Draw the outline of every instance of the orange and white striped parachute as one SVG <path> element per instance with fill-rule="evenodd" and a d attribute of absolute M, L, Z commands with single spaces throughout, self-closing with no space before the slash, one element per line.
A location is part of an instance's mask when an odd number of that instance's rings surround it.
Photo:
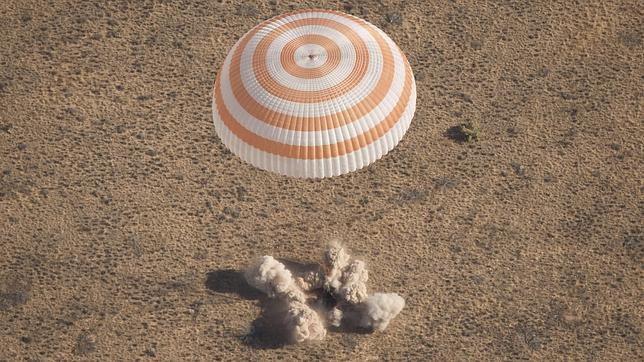
<path fill-rule="evenodd" d="M 236 43 L 227 56 L 215 82 L 213 101 L 213 117 L 217 133 L 225 145 L 244 160 L 260 168 L 290 176 L 313 178 L 329 177 L 354 171 L 372 163 L 395 147 L 407 130 L 413 117 L 416 101 L 416 88 L 413 73 L 405 56 L 396 44 L 381 30 L 362 19 L 336 11 L 320 10 L 305 10 L 282 15 L 267 20 L 253 28 Z"/>

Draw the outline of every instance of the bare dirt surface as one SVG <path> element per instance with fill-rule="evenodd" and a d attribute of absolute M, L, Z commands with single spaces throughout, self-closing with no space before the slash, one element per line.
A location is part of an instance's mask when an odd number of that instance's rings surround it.
<path fill-rule="evenodd" d="M 0 7 L 0 360 L 269 360 L 273 359 L 378 360 L 561 360 L 639 361 L 643 360 L 643 205 L 642 162 L 643 7 L 640 1 L 404 1 L 303 2 L 289 1 L 65 1 L 5 0 Z M 286 178 L 251 167 L 222 147 L 211 120 L 211 88 L 217 71 L 232 44 L 259 21 L 287 11 L 307 7 L 338 9 L 364 18 L 385 30 L 406 52 L 418 81 L 418 109 L 406 137 L 392 152 L 368 168 L 344 176 L 316 181 Z M 259 327 L 264 300 L 244 283 L 238 271 L 254 256 L 268 254 L 302 263 L 319 261 L 324 240 L 339 235 L 369 264 L 371 291 L 397 292 L 406 298 L 406 307 L 384 334 L 330 333 L 323 342 L 290 346 L 265 343 L 271 332 Z M 478 123 L 478 138 L 469 142 L 454 136 L 454 127 L 467 122 Z"/>

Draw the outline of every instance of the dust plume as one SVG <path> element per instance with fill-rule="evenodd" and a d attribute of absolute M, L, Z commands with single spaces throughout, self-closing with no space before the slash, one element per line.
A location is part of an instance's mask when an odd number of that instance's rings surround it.
<path fill-rule="evenodd" d="M 327 248 L 324 259 L 327 272 L 325 284 L 325 288 L 335 296 L 339 301 L 350 304 L 358 304 L 366 300 L 368 295 L 367 291 L 368 271 L 364 262 L 359 260 L 352 260 L 346 247 L 337 241 L 332 241 Z"/>
<path fill-rule="evenodd" d="M 307 303 L 307 299 L 305 294 L 296 284 L 290 271 L 280 262 L 270 256 L 264 256 L 259 259 L 246 270 L 245 277 L 247 281 L 250 285 L 267 294 L 269 298 L 273 298 L 278 299 L 285 304 L 286 311 L 284 319 L 284 324 L 291 342 L 298 343 L 309 340 L 320 340 L 324 338 L 327 333 L 322 320 L 316 312 Z"/>
<path fill-rule="evenodd" d="M 325 250 L 322 268 L 301 272 L 295 271 L 296 276 L 282 263 L 271 256 L 262 256 L 246 269 L 245 277 L 250 285 L 263 292 L 269 297 L 282 303 L 286 313 L 281 314 L 279 325 L 286 327 L 290 342 L 297 343 L 312 340 L 322 340 L 326 335 L 326 326 L 340 329 L 365 329 L 371 331 L 383 331 L 405 306 L 404 298 L 395 293 L 376 293 L 369 296 L 367 285 L 369 274 L 365 261 L 352 258 L 346 246 L 337 241 L 331 241 Z"/>
<path fill-rule="evenodd" d="M 368 298 L 363 304 L 363 309 L 364 309 L 360 323 L 361 327 L 381 331 L 385 330 L 389 324 L 401 311 L 405 305 L 404 299 L 396 293 L 376 293 Z"/>

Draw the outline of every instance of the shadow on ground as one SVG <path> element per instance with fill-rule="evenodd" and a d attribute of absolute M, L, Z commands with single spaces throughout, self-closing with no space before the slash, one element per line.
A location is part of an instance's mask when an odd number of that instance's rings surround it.
<path fill-rule="evenodd" d="M 456 125 L 456 126 L 451 127 L 445 132 L 445 136 L 449 139 L 458 143 L 464 143 L 468 141 L 467 135 L 464 133 L 460 125 Z"/>
<path fill-rule="evenodd" d="M 283 322 L 285 318 L 286 309 L 284 303 L 270 298 L 248 284 L 245 279 L 242 271 L 231 269 L 208 271 L 205 284 L 206 288 L 212 292 L 230 294 L 235 294 L 241 298 L 247 300 L 257 300 L 261 309 L 261 315 L 251 323 L 248 333 L 240 337 L 247 346 L 260 349 L 273 349 L 282 347 L 288 343 L 288 337 L 286 327 Z"/>
<path fill-rule="evenodd" d="M 257 300 L 265 295 L 247 283 L 242 272 L 234 269 L 223 269 L 208 272 L 207 275 L 205 285 L 207 289 L 213 292 L 229 294 L 236 294 L 240 297 L 247 300 Z"/>

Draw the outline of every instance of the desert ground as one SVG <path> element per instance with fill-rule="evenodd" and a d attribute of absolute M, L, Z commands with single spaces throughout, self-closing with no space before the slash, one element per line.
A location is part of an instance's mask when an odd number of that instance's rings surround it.
<path fill-rule="evenodd" d="M 97 360 L 419 360 L 534 360 L 643 361 L 644 294 L 642 96 L 644 7 L 640 1 L 282 1 L 125 1 L 5 0 L 0 7 L 0 361 Z M 211 112 L 213 82 L 226 54 L 239 37 L 263 19 L 300 8 L 336 9 L 362 17 L 384 30 L 405 52 L 415 73 L 418 90 L 417 111 L 408 133 L 392 152 L 365 169 L 321 181 L 289 178 L 254 168 L 227 150 L 216 135 Z M 259 328 L 265 299 L 246 285 L 240 273 L 253 257 L 267 254 L 296 263 L 319 262 L 325 242 L 338 236 L 370 267 L 370 290 L 400 293 L 407 305 L 386 331 L 372 334 L 331 331 L 324 341 L 294 345 L 271 344 L 271 331 Z M 466 121 L 478 124 L 478 139 L 469 141 L 454 136 L 453 128 Z"/>

